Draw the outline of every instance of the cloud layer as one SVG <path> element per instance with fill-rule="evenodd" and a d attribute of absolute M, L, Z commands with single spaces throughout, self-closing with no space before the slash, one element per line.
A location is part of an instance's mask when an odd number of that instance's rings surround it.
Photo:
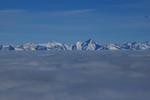
<path fill-rule="evenodd" d="M 104 52 L 21 52 L 16 52 L 0 53 L 1 58 L 0 59 L 0 99 L 5 100 L 37 100 L 98 100 L 132 100 L 139 100 L 143 99 L 146 100 L 150 99 L 149 95 L 150 91 L 149 85 L 150 83 L 149 78 L 150 74 L 149 71 L 150 69 L 148 65 L 150 64 L 149 57 L 149 51 L 141 52 L 109 52 Z"/>

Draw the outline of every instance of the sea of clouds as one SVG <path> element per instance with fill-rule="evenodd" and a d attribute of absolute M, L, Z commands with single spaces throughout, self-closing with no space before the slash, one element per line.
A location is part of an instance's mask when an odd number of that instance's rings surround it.
<path fill-rule="evenodd" d="M 93 51 L 95 52 L 87 51 L 59 51 L 55 52 L 54 50 L 49 52 L 0 52 L 0 100 L 150 100 L 150 51 Z"/>

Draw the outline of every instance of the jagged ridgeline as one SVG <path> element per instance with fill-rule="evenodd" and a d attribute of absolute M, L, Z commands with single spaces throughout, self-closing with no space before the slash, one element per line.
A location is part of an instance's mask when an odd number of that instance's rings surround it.
<path fill-rule="evenodd" d="M 112 43 L 101 45 L 103 44 L 98 43 L 91 39 L 88 40 L 84 42 L 81 42 L 79 41 L 74 44 L 71 45 L 65 44 L 54 42 L 53 41 L 51 42 L 40 44 L 28 43 L 20 45 L 0 45 L 0 50 L 3 51 L 15 51 L 13 50 L 18 51 L 41 51 L 58 50 L 81 50 L 85 51 L 92 50 L 90 51 L 101 50 L 150 50 L 150 43 L 149 41 L 143 42 L 127 42 L 123 44 L 116 44 Z"/>

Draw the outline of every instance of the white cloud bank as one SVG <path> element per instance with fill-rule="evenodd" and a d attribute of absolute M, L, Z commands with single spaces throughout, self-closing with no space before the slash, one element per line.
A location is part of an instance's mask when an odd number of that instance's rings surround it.
<path fill-rule="evenodd" d="M 22 52 L 18 53 L 14 52 L 8 53 L 10 54 L 0 52 L 0 99 L 3 100 L 149 100 L 150 98 L 150 94 L 149 96 L 150 90 L 149 86 L 150 82 L 149 80 L 150 72 L 149 74 L 150 67 L 147 65 L 150 65 L 150 57 L 146 55 L 150 52 L 149 51 L 145 52 L 139 52 L 135 53 L 131 52 L 54 52 L 42 52 L 44 53 L 38 52 Z M 136 57 L 128 56 L 132 54 L 133 55 L 142 55 Z M 135 63 L 141 63 L 139 65 Z M 16 63 L 17 64 L 11 64 Z"/>

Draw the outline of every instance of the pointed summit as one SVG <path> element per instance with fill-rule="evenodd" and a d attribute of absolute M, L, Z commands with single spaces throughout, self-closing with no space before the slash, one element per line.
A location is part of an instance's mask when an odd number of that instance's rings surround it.
<path fill-rule="evenodd" d="M 91 39 L 89 39 L 86 41 L 84 42 L 89 43 L 95 44 L 95 41 L 94 40 L 90 38 Z"/>
<path fill-rule="evenodd" d="M 98 50 L 101 46 L 94 41 L 95 40 L 90 39 L 82 43 L 82 49 L 85 50 Z"/>

